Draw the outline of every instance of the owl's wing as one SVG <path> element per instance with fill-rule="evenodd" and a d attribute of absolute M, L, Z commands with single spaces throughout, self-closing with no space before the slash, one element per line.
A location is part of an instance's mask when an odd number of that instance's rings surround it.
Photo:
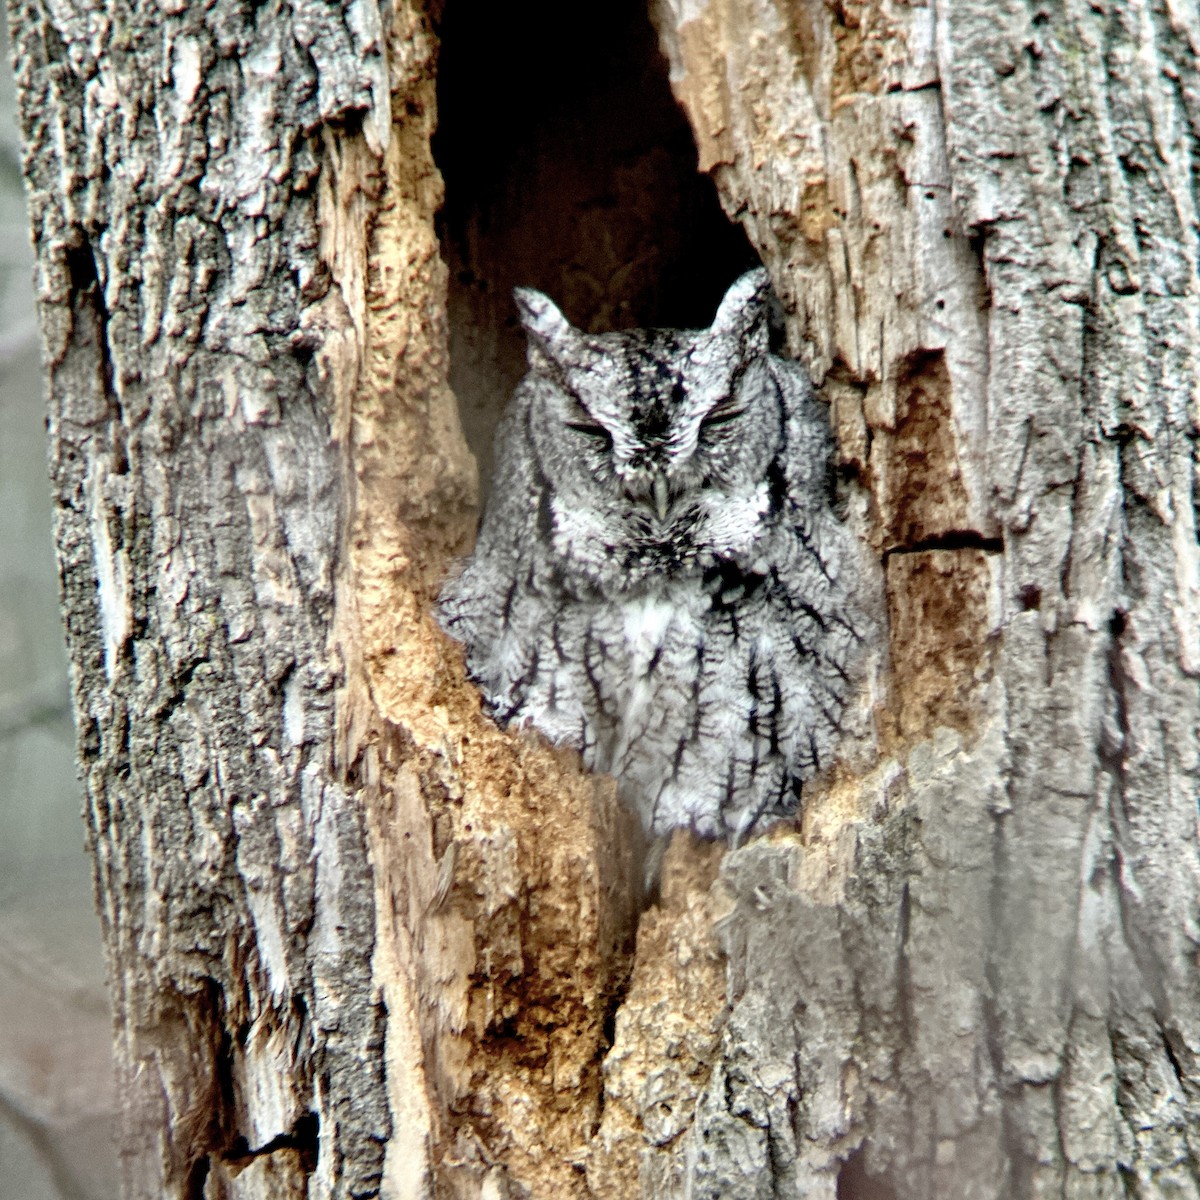
<path fill-rule="evenodd" d="M 768 362 L 771 373 L 780 391 L 784 413 L 783 439 L 779 459 L 789 498 L 796 504 L 806 508 L 829 508 L 833 497 L 835 443 L 830 424 L 827 406 L 817 399 L 805 368 L 797 362 L 769 355 Z"/>
<path fill-rule="evenodd" d="M 438 603 L 438 621 L 447 632 L 466 646 L 468 671 L 481 690 L 491 713 L 504 720 L 520 708 L 524 683 L 536 673 L 536 662 L 527 661 L 537 640 L 532 636 L 550 604 L 539 583 L 545 578 L 545 549 L 538 525 L 548 500 L 548 484 L 538 469 L 528 429 L 530 398 L 528 384 L 519 385 L 496 431 L 496 479 L 500 482 L 493 492 L 480 527 L 475 550 L 459 574 L 445 584 Z"/>
<path fill-rule="evenodd" d="M 867 602 L 871 580 L 860 542 L 834 509 L 834 468 L 836 448 L 826 406 L 816 399 L 805 369 L 799 363 L 771 358 L 771 369 L 782 395 L 785 414 L 783 443 L 774 470 L 779 511 L 768 559 L 774 564 L 772 593 L 785 611 L 793 649 L 810 694 L 809 701 L 832 727 L 843 697 L 852 689 L 852 676 L 861 657 L 861 646 L 875 635 L 876 616 L 873 604 Z"/>

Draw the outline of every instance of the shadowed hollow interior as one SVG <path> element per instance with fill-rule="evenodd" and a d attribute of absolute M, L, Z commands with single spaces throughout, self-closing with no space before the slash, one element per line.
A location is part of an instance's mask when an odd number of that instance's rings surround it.
<path fill-rule="evenodd" d="M 697 172 L 697 155 L 690 128 L 671 94 L 666 65 L 642 0 L 615 0 L 577 15 L 551 0 L 500 6 L 481 0 L 448 0 L 439 25 L 438 125 L 433 152 L 446 184 L 439 231 L 450 271 L 451 381 L 486 495 L 491 471 L 491 441 L 496 421 L 525 366 L 524 340 L 510 294 L 515 285 L 533 286 L 550 294 L 574 323 L 592 332 L 642 326 L 707 326 L 726 287 L 739 273 L 759 264 L 742 230 L 723 214 L 711 181 Z"/>

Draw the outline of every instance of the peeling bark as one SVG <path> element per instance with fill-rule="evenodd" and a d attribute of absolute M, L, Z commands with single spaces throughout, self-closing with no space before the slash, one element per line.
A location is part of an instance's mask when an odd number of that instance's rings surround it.
<path fill-rule="evenodd" d="M 658 0 L 653 10 L 673 86 L 728 213 L 742 223 L 790 314 L 787 335 L 830 401 L 858 518 L 883 564 L 891 634 L 876 756 L 857 752 L 807 792 L 804 821 L 731 853 L 677 836 L 665 856 L 661 902 L 639 914 L 638 847 L 609 781 L 487 720 L 428 610 L 448 560 L 467 549 L 480 486 L 450 389 L 448 310 L 468 325 L 536 251 L 527 232 L 471 253 L 485 233 L 477 211 L 450 280 L 435 227 L 444 189 L 432 149 L 437 29 L 418 3 L 79 7 L 11 0 L 50 395 L 51 472 L 87 818 L 115 1008 L 128 1197 L 1200 1197 L 1200 544 L 1196 540 L 1200 292 L 1194 183 L 1200 24 L 1193 8 Z M 620 298 L 611 244 L 585 270 L 563 260 L 563 215 L 536 284 L 573 269 L 603 325 Z M 581 189 L 575 202 L 593 228 L 604 205 L 653 186 L 668 157 L 644 154 L 615 200 Z M 620 211 L 623 245 L 653 247 L 654 203 Z M 493 346 L 491 331 L 461 326 L 455 344 Z M 650 296 L 662 280 L 639 258 L 638 288 Z M 494 349 L 471 370 L 512 358 L 495 333 Z"/>

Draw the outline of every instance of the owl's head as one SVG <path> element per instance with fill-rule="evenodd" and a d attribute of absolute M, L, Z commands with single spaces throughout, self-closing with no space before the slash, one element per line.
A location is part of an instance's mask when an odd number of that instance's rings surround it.
<path fill-rule="evenodd" d="M 715 555 L 751 538 L 766 503 L 766 476 L 782 435 L 785 401 L 768 361 L 767 307 L 770 285 L 765 269 L 742 275 L 725 294 L 710 328 L 699 330 L 649 330 L 591 335 L 574 328 L 548 296 L 527 288 L 514 293 L 529 343 L 529 434 L 543 474 L 554 483 L 556 539 L 574 554 L 622 549 L 647 568 Z"/>

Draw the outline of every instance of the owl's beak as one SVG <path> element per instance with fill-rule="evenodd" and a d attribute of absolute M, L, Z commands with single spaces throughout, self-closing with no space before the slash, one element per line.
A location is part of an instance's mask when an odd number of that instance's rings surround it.
<path fill-rule="evenodd" d="M 666 477 L 661 474 L 654 476 L 653 489 L 653 494 L 656 513 L 660 521 L 665 521 L 669 504 L 669 492 Z"/>

